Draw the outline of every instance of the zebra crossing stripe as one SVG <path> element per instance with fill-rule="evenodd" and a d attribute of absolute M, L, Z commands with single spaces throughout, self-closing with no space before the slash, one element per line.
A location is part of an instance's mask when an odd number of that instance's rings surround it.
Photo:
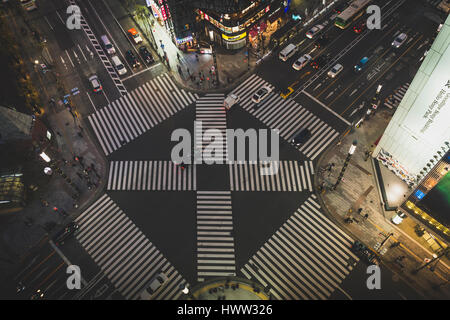
<path fill-rule="evenodd" d="M 307 189 L 311 192 L 313 191 L 312 184 L 312 176 L 314 172 L 312 161 L 305 161 L 303 166 L 297 161 L 287 160 L 289 161 L 281 161 L 272 163 L 273 168 L 278 166 L 279 171 L 275 174 L 263 175 L 267 172 L 269 162 L 263 161 L 247 161 L 229 162 L 228 167 L 229 167 L 230 187 L 230 191 L 293 191 L 298 192 Z"/>
<path fill-rule="evenodd" d="M 171 78 L 165 74 L 163 74 L 139 87 L 128 94 L 115 101 L 93 114 L 89 115 L 89 121 L 98 140 L 105 154 L 108 155 L 140 136 L 155 126 L 173 115 L 195 101 L 196 96 L 190 94 L 186 94 L 183 89 L 178 89 Z"/>
<path fill-rule="evenodd" d="M 107 191 L 147 191 L 151 190 L 156 191 L 195 191 L 196 185 L 196 176 L 195 165 L 190 165 L 183 169 L 175 164 L 171 161 L 160 161 L 112 161 L 110 164 L 107 186 Z"/>
<path fill-rule="evenodd" d="M 105 193 L 76 219 L 79 225 L 79 229 L 75 236 L 80 243 L 120 293 L 127 299 L 139 299 L 140 292 L 148 285 L 148 281 L 159 272 L 164 272 L 169 279 L 167 283 L 155 292 L 155 299 L 177 299 L 180 294 L 179 286 L 187 283 L 155 246 L 145 236 L 139 229 Z"/>
<path fill-rule="evenodd" d="M 207 277 L 227 276 L 235 276 L 235 260 L 232 211 L 231 191 L 197 191 L 197 281 L 204 281 Z"/>
<path fill-rule="evenodd" d="M 322 300 L 329 298 L 333 292 L 342 282 L 352 269 L 352 264 L 359 260 L 350 250 L 353 240 L 347 235 L 321 212 L 320 207 L 316 201 L 317 197 L 313 194 L 248 261 L 239 271 L 248 279 L 260 282 L 263 286 L 268 288 L 274 298 L 289 300 L 293 299 Z M 304 168 L 310 168 L 310 163 L 305 162 Z"/>
<path fill-rule="evenodd" d="M 226 136 L 227 123 L 226 112 L 224 105 L 224 94 L 207 94 L 196 101 L 196 123 L 195 130 L 196 148 L 202 150 L 204 160 L 208 161 L 212 161 L 217 159 L 220 163 L 228 160 L 228 154 Z M 219 145 L 214 145 L 216 153 L 212 158 L 207 155 L 212 151 L 208 147 L 212 133 L 207 133 L 207 130 L 214 130 L 212 129 L 220 131 L 222 139 Z"/>
<path fill-rule="evenodd" d="M 240 106 L 266 125 L 271 128 L 279 130 L 279 135 L 288 142 L 292 139 L 294 134 L 304 128 L 309 129 L 312 133 L 312 137 L 302 146 L 297 149 L 313 161 L 339 134 L 336 130 L 309 111 L 304 108 L 294 100 L 285 100 L 273 92 L 262 102 L 260 102 L 257 109 L 251 99 L 255 91 L 263 85 L 274 87 L 269 83 L 255 74 L 253 74 L 232 92 L 240 97 Z"/>

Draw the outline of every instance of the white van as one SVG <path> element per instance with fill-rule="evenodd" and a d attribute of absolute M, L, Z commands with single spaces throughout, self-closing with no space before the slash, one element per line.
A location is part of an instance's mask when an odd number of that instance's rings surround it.
<path fill-rule="evenodd" d="M 119 75 L 123 75 L 127 73 L 127 70 L 120 60 L 118 56 L 114 56 L 111 58 L 114 65 L 116 69 L 119 74 Z"/>
<path fill-rule="evenodd" d="M 285 61 L 291 57 L 291 56 L 295 54 L 297 50 L 297 46 L 293 44 L 290 44 L 284 48 L 279 54 L 279 58 L 283 61 Z"/>
<path fill-rule="evenodd" d="M 111 55 L 116 53 L 116 51 L 114 47 L 107 36 L 106 35 L 102 35 L 101 38 L 103 45 L 108 54 Z"/>

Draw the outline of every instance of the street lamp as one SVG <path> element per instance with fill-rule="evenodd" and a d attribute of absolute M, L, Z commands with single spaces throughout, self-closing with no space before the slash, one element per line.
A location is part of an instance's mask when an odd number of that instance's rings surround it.
<path fill-rule="evenodd" d="M 344 173 L 352 156 L 356 150 L 357 142 L 358 141 L 354 140 L 350 148 L 347 156 L 342 169 L 335 184 L 332 188 L 334 191 L 342 179 Z"/>

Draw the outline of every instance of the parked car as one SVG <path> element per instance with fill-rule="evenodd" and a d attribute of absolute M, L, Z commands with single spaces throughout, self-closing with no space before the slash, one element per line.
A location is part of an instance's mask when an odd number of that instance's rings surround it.
<path fill-rule="evenodd" d="M 326 65 L 328 63 L 330 56 L 328 55 L 323 55 L 321 56 L 320 56 L 313 61 L 311 62 L 311 66 L 315 69 L 319 69 Z"/>
<path fill-rule="evenodd" d="M 79 226 L 76 222 L 70 222 L 65 228 L 61 230 L 55 235 L 54 240 L 54 241 L 56 245 L 60 245 L 64 244 L 64 241 L 72 235 L 78 230 Z"/>
<path fill-rule="evenodd" d="M 306 54 L 305 54 L 302 56 L 294 62 L 293 67 L 296 70 L 300 70 L 305 66 L 307 65 L 310 60 L 311 62 L 311 58 L 312 59 L 310 55 Z"/>
<path fill-rule="evenodd" d="M 338 14 L 341 14 L 347 7 L 347 5 L 343 3 L 339 3 L 341 4 L 337 4 L 333 9 L 334 12 Z"/>
<path fill-rule="evenodd" d="M 92 75 L 89 79 L 89 81 L 94 92 L 101 92 L 102 90 L 102 86 L 99 80 L 97 75 Z"/>
<path fill-rule="evenodd" d="M 148 282 L 143 291 L 141 292 L 140 296 L 142 300 L 150 300 L 154 298 L 155 294 L 159 288 L 163 286 L 168 280 L 168 277 L 162 272 L 161 272 L 157 274 Z"/>
<path fill-rule="evenodd" d="M 341 64 L 337 64 L 328 72 L 328 76 L 332 78 L 334 78 L 343 70 L 343 66 Z"/>
<path fill-rule="evenodd" d="M 153 57 L 152 55 L 145 46 L 143 46 L 139 48 L 139 50 L 140 54 L 144 61 L 148 64 L 153 64 L 155 62 Z"/>
<path fill-rule="evenodd" d="M 366 28 L 366 20 L 363 20 L 362 22 L 355 24 L 354 28 L 353 26 L 353 31 L 358 34 L 359 34 L 365 30 Z"/>
<path fill-rule="evenodd" d="M 128 34 L 131 39 L 133 39 L 133 40 L 135 44 L 139 44 L 143 42 L 142 38 L 141 37 L 135 28 L 132 28 L 128 30 Z"/>
<path fill-rule="evenodd" d="M 252 100 L 254 103 L 258 103 L 262 101 L 269 95 L 272 90 L 270 87 L 266 86 L 265 86 L 261 88 L 253 95 Z"/>
<path fill-rule="evenodd" d="M 407 35 L 405 33 L 401 33 L 396 37 L 392 43 L 392 46 L 395 48 L 399 48 L 404 44 L 407 39 Z"/>
<path fill-rule="evenodd" d="M 314 26 L 306 33 L 306 37 L 310 39 L 314 38 L 317 34 L 321 32 L 325 27 L 323 24 L 318 24 Z"/>
<path fill-rule="evenodd" d="M 324 47 L 329 43 L 330 39 L 328 38 L 329 37 L 324 35 L 320 37 L 315 43 L 316 44 L 314 44 L 317 49 L 323 48 Z"/>
<path fill-rule="evenodd" d="M 134 54 L 131 50 L 127 50 L 125 54 L 127 60 L 132 67 L 135 68 L 141 65 L 140 64 L 140 63 Z"/>

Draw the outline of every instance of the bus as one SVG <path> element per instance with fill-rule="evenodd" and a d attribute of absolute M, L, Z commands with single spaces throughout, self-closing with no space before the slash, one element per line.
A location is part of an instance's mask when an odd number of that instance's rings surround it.
<path fill-rule="evenodd" d="M 21 6 L 27 11 L 31 11 L 37 9 L 36 1 L 34 0 L 20 0 Z"/>
<path fill-rule="evenodd" d="M 365 10 L 368 5 L 372 0 L 354 0 L 351 5 L 340 14 L 337 17 L 335 21 L 335 26 L 336 26 L 342 29 L 346 29 L 352 22 L 356 20 L 364 14 Z"/>

